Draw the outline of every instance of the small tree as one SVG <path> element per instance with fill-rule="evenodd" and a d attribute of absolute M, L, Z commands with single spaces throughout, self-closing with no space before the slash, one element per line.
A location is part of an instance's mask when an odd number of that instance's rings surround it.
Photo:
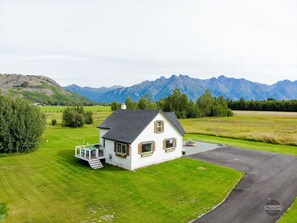
<path fill-rule="evenodd" d="M 52 124 L 54 127 L 57 123 L 57 120 L 55 119 L 52 120 Z"/>
<path fill-rule="evenodd" d="M 85 111 L 85 123 L 88 124 L 92 124 L 93 122 L 93 113 L 91 111 L 87 111 L 86 113 Z"/>
<path fill-rule="evenodd" d="M 116 102 L 113 101 L 111 104 L 111 110 L 114 111 L 120 108 L 121 105 Z"/>
<path fill-rule="evenodd" d="M 62 120 L 62 125 L 66 127 L 83 127 L 85 123 L 84 111 L 82 106 L 79 106 L 75 107 L 68 107 L 64 110 Z"/>

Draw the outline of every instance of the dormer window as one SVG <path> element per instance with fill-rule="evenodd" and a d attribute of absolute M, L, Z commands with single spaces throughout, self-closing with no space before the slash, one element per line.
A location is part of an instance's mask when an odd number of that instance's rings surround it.
<path fill-rule="evenodd" d="M 160 120 L 158 120 L 154 122 L 154 132 L 156 133 L 160 133 L 164 132 L 164 121 Z"/>

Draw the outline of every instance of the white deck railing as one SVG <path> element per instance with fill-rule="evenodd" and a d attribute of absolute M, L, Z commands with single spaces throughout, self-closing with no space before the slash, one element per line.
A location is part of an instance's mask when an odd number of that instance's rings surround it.
<path fill-rule="evenodd" d="M 102 145 L 80 145 L 75 147 L 75 157 L 85 160 L 98 159 L 102 159 L 106 157 L 104 157 L 105 151 L 105 149 L 100 146 Z"/>

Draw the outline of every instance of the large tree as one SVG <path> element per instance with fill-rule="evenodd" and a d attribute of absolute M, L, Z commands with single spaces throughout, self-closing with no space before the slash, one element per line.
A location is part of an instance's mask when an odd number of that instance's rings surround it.
<path fill-rule="evenodd" d="M 26 101 L 22 99 L 14 99 L 0 95 L 0 153 L 5 153 L 24 152 L 32 150 L 36 148 L 45 126 L 45 119 L 39 108 L 35 106 L 31 105 Z"/>

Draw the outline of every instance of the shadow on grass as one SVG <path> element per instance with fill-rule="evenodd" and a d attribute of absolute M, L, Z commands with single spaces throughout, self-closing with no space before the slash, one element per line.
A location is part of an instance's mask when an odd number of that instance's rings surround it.
<path fill-rule="evenodd" d="M 58 157 L 58 161 L 65 164 L 66 165 L 70 165 L 72 166 L 90 170 L 92 170 L 88 162 L 84 160 L 74 157 L 74 151 L 68 150 L 59 150 L 57 153 Z M 94 170 L 95 171 L 128 171 L 128 170 L 108 164 L 105 161 L 105 159 L 101 159 L 101 161 L 104 167 L 100 169 Z"/>

